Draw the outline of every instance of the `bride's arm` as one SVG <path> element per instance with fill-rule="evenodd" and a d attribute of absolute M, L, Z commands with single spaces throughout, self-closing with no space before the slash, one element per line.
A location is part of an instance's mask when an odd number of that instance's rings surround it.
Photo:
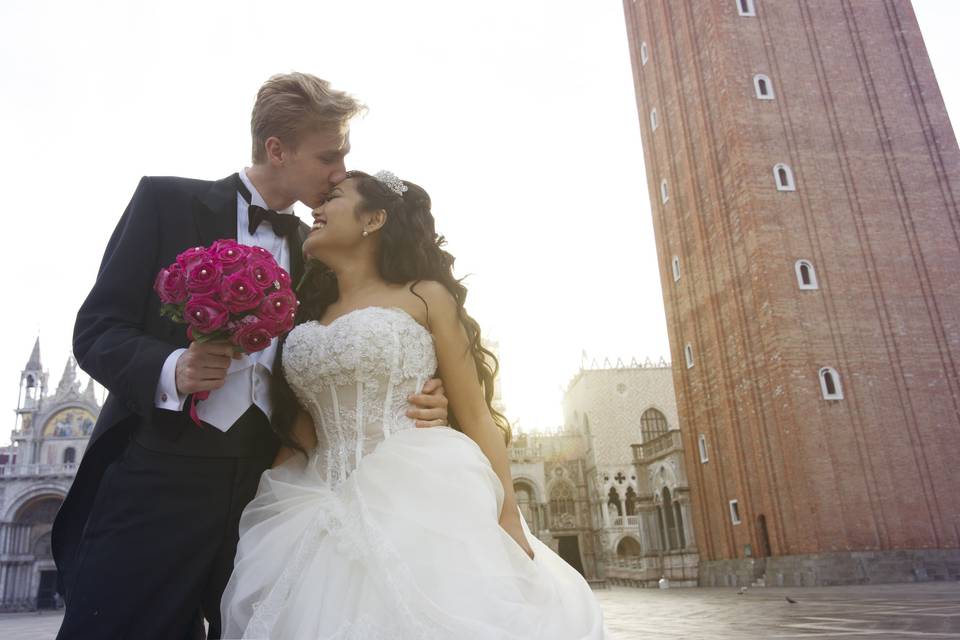
<path fill-rule="evenodd" d="M 434 282 L 423 282 L 416 285 L 416 292 L 422 296 L 428 306 L 428 323 L 435 342 L 441 379 L 447 392 L 451 413 L 456 416 L 463 432 L 477 443 L 490 462 L 504 489 L 504 500 L 499 522 L 532 559 L 533 552 L 523 533 L 506 449 L 502 433 L 490 414 L 477 373 L 466 330 L 460 320 L 456 301 L 442 284 Z"/>
<path fill-rule="evenodd" d="M 313 450 L 317 444 L 317 440 L 315 428 L 311 416 L 305 411 L 299 410 L 294 422 L 292 433 L 293 439 L 308 452 Z M 296 449 L 285 446 L 281 446 L 271 466 L 276 467 L 283 463 L 298 452 Z"/>

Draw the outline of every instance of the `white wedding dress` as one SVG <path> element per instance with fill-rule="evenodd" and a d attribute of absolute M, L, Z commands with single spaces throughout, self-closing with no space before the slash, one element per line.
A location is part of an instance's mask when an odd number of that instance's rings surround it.
<path fill-rule="evenodd" d="M 478 446 L 464 434 L 447 427 L 418 429 L 405 414 L 408 394 L 418 392 L 437 367 L 431 334 L 401 309 L 370 307 L 352 312 L 325 326 L 313 321 L 298 326 L 288 335 L 282 364 L 289 383 L 316 423 L 319 446 L 306 458 L 299 456 L 263 473 L 256 498 L 243 511 L 234 571 L 222 599 L 223 638 L 372 640 L 379 639 L 589 639 L 606 638 L 600 608 L 582 576 L 527 531 L 536 558 L 531 560 L 497 523 L 504 494 L 501 483 Z"/>

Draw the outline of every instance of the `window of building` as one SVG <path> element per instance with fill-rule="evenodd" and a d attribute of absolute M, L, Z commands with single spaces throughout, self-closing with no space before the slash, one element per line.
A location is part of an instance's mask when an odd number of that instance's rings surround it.
<path fill-rule="evenodd" d="M 626 492 L 625 503 L 625 515 L 630 516 L 637 515 L 637 501 L 638 499 L 633 487 L 628 487 Z"/>
<path fill-rule="evenodd" d="M 756 97 L 763 100 L 772 100 L 775 98 L 772 84 L 768 76 L 762 74 L 758 74 L 753 77 L 755 87 Z"/>
<path fill-rule="evenodd" d="M 794 177 L 791 169 L 787 164 L 779 163 L 773 167 L 774 176 L 777 188 L 780 191 L 795 191 L 795 186 Z"/>
<path fill-rule="evenodd" d="M 76 451 L 74 447 L 69 447 L 64 451 L 63 458 L 63 463 L 68 464 L 75 463 L 76 459 Z"/>
<path fill-rule="evenodd" d="M 738 500 L 730 500 L 729 505 L 730 515 L 732 524 L 739 525 L 741 522 Z"/>
<path fill-rule="evenodd" d="M 621 516 L 624 514 L 620 497 L 615 487 L 611 487 L 608 496 L 608 506 L 611 516 Z"/>
<path fill-rule="evenodd" d="M 706 438 L 705 434 L 699 434 L 698 439 L 698 443 L 700 462 L 705 463 L 709 461 L 707 447 Z"/>
<path fill-rule="evenodd" d="M 683 549 L 686 547 L 686 543 L 683 524 L 683 518 L 682 509 L 679 501 L 675 500 L 674 499 L 673 504 L 676 526 L 676 535 L 679 549 Z"/>
<path fill-rule="evenodd" d="M 573 489 L 567 482 L 557 482 L 552 488 L 550 492 L 550 501 L 549 506 L 552 521 L 567 515 L 575 517 L 576 514 L 573 496 Z"/>
<path fill-rule="evenodd" d="M 674 256 L 672 260 L 672 268 L 673 278 L 675 282 L 679 281 L 681 276 L 680 269 L 680 261 L 678 256 Z"/>
<path fill-rule="evenodd" d="M 667 183 L 666 179 L 662 179 L 660 187 L 662 203 L 666 203 L 669 198 Z"/>
<path fill-rule="evenodd" d="M 658 116 L 656 108 L 653 108 L 650 113 L 650 121 L 652 130 L 656 130 L 658 127 Z"/>
<path fill-rule="evenodd" d="M 645 443 L 655 439 L 665 434 L 668 430 L 668 423 L 664 415 L 658 410 L 654 408 L 649 408 L 641 415 L 641 442 Z"/>
<path fill-rule="evenodd" d="M 755 11 L 754 0 L 736 0 L 738 11 L 740 16 L 754 16 L 756 15 Z"/>
<path fill-rule="evenodd" d="M 824 367 L 820 369 L 819 375 L 822 393 L 822 397 L 827 400 L 839 400 L 843 399 L 843 393 L 839 374 L 833 367 Z"/>
<path fill-rule="evenodd" d="M 799 288 L 805 290 L 814 290 L 818 289 L 818 284 L 815 270 L 812 264 L 806 260 L 798 260 L 795 264 L 795 270 Z"/>
<path fill-rule="evenodd" d="M 671 550 L 679 549 L 683 547 L 682 533 L 678 531 L 682 526 L 682 522 L 678 521 L 679 510 L 675 509 L 671 494 L 668 488 L 664 487 L 661 494 L 662 500 L 661 508 L 663 517 L 663 531 L 666 549 Z"/>
<path fill-rule="evenodd" d="M 533 489 L 528 483 L 519 481 L 514 483 L 514 490 L 518 506 L 530 528 L 537 528 L 536 511 L 536 503 Z"/>
<path fill-rule="evenodd" d="M 692 368 L 694 365 L 692 346 L 688 343 L 685 347 L 684 351 L 687 369 Z"/>
<path fill-rule="evenodd" d="M 641 43 L 640 51 L 642 64 L 645 65 L 648 61 L 649 57 L 648 46 L 645 41 Z"/>

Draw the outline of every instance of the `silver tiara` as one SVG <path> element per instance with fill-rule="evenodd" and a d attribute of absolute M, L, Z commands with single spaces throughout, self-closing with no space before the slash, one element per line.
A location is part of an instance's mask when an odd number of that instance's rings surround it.
<path fill-rule="evenodd" d="M 409 189 L 396 175 L 389 171 L 381 170 L 374 175 L 373 177 L 384 185 L 393 192 L 400 196 Z"/>

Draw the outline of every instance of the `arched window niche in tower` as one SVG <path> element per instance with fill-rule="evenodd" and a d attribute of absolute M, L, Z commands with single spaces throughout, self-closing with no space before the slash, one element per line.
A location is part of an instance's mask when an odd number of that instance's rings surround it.
<path fill-rule="evenodd" d="M 640 53 L 642 65 L 646 65 L 649 59 L 649 51 L 647 43 L 643 41 L 640 47 Z"/>
<path fill-rule="evenodd" d="M 684 351 L 686 366 L 689 369 L 694 366 L 693 352 L 692 345 L 688 342 L 685 346 Z"/>
<path fill-rule="evenodd" d="M 729 509 L 731 521 L 732 525 L 737 525 L 741 524 L 741 518 L 738 500 L 734 499 L 729 501 Z"/>
<path fill-rule="evenodd" d="M 740 16 L 748 17 L 756 15 L 755 10 L 754 0 L 735 0 L 738 10 Z"/>
<path fill-rule="evenodd" d="M 773 166 L 773 172 L 776 186 L 778 191 L 795 191 L 796 189 L 793 172 L 789 166 L 783 163 L 779 163 Z"/>
<path fill-rule="evenodd" d="M 843 395 L 842 386 L 839 374 L 833 367 L 822 367 L 819 372 L 820 385 L 823 399 L 828 400 L 843 400 Z"/>
<path fill-rule="evenodd" d="M 672 273 L 674 281 L 677 282 L 679 281 L 681 276 L 680 265 L 680 260 L 678 256 L 673 256 L 672 261 Z"/>
<path fill-rule="evenodd" d="M 815 269 L 810 261 L 802 259 L 795 262 L 795 271 L 799 288 L 802 290 L 815 290 L 819 288 Z"/>
<path fill-rule="evenodd" d="M 669 199 L 669 192 L 667 183 L 667 179 L 662 179 L 660 186 L 661 201 L 665 204 Z"/>
<path fill-rule="evenodd" d="M 653 108 L 650 113 L 650 117 L 651 129 L 655 131 L 659 127 L 658 114 L 656 108 Z"/>
<path fill-rule="evenodd" d="M 775 98 L 772 83 L 769 77 L 763 74 L 756 74 L 753 78 L 754 85 L 757 99 L 766 100 L 772 100 Z"/>

